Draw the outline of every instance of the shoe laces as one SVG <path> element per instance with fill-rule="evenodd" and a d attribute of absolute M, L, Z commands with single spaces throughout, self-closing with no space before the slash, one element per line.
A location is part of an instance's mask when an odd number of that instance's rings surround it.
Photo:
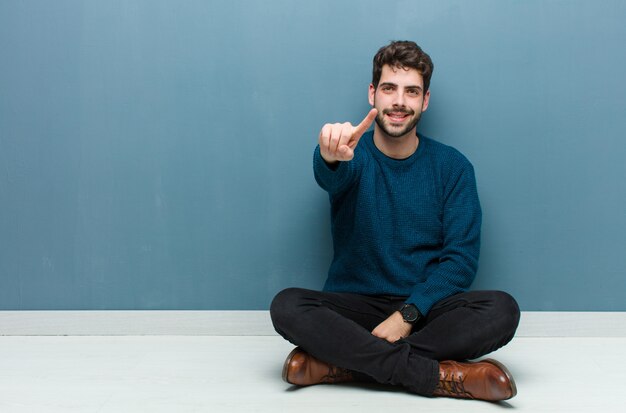
<path fill-rule="evenodd" d="M 440 378 L 437 388 L 437 390 L 441 392 L 446 394 L 464 398 L 474 398 L 469 392 L 467 392 L 464 386 L 464 376 L 457 376 L 452 373 L 445 372 L 442 378 Z"/>
<path fill-rule="evenodd" d="M 331 383 L 350 380 L 351 376 L 350 372 L 348 370 L 330 365 L 329 366 L 328 374 L 322 377 L 322 381 L 327 383 Z"/>

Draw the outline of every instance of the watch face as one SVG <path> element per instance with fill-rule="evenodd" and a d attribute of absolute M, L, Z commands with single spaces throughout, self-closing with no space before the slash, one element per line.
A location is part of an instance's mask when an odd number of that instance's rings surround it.
<path fill-rule="evenodd" d="M 416 321 L 418 317 L 418 312 L 414 305 L 406 305 L 402 308 L 401 313 L 402 315 L 404 320 L 411 323 Z"/>

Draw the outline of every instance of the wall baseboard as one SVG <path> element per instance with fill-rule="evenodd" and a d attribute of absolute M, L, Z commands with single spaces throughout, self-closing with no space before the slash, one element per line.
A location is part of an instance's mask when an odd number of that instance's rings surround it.
<path fill-rule="evenodd" d="M 276 334 L 272 326 L 268 311 L 112 311 L 0 311 L 0 336 L 52 336 L 67 335 L 71 336 L 94 335 L 188 335 L 211 336 L 271 336 Z M 626 337 L 626 312 L 523 312 L 516 337 Z"/>

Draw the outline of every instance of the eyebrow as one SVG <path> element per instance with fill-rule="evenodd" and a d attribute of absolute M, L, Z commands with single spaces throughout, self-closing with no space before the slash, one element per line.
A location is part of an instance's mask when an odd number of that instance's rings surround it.
<path fill-rule="evenodd" d="M 379 83 L 379 87 L 388 86 L 398 87 L 398 85 L 394 83 L 390 82 Z M 410 86 L 406 86 L 405 89 L 417 89 L 421 91 L 424 89 L 421 86 L 417 85 L 408 85 Z"/>

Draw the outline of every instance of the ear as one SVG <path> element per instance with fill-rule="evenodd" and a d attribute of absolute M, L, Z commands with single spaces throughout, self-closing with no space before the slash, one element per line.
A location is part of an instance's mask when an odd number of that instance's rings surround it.
<path fill-rule="evenodd" d="M 369 103 L 373 108 L 374 104 L 374 97 L 376 89 L 375 88 L 372 83 L 369 86 L 368 97 Z"/>
<path fill-rule="evenodd" d="M 428 107 L 429 103 L 430 94 L 430 90 L 429 90 L 425 93 L 424 98 L 424 100 L 422 108 L 422 112 L 426 111 Z"/>

